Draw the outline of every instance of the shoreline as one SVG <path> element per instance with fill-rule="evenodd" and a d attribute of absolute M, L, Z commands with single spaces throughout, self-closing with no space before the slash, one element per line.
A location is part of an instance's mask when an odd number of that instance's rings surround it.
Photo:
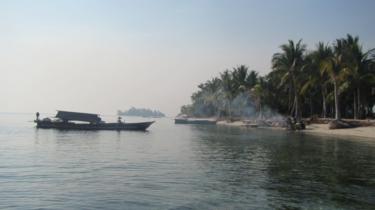
<path fill-rule="evenodd" d="M 321 124 L 313 123 L 306 125 L 306 130 L 300 130 L 297 132 L 301 132 L 309 134 L 326 135 L 343 137 L 344 136 L 357 137 L 371 139 L 375 140 L 375 127 L 374 125 L 370 126 L 365 126 L 352 128 L 338 129 L 328 129 L 328 124 Z M 224 121 L 219 121 L 218 120 L 217 125 L 229 126 L 238 127 L 251 128 L 255 129 L 258 127 L 250 127 L 252 126 L 241 121 L 228 122 Z M 259 128 L 273 129 L 280 130 L 286 130 L 285 128 L 279 127 L 270 127 L 264 126 L 266 127 L 259 126 Z"/>

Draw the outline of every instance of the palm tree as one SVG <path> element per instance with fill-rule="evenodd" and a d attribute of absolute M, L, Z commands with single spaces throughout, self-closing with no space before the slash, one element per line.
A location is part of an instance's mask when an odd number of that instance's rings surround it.
<path fill-rule="evenodd" d="M 331 47 L 327 44 L 322 43 L 324 42 L 319 42 L 315 51 L 311 52 L 308 56 L 307 71 L 308 79 L 302 88 L 302 92 L 306 92 L 307 89 L 311 89 L 315 87 L 320 87 L 320 90 L 322 98 L 322 117 L 325 118 L 327 117 L 327 79 L 328 81 L 326 72 L 322 68 L 324 60 L 325 62 L 328 58 L 332 57 L 333 53 Z"/>
<path fill-rule="evenodd" d="M 256 71 L 252 70 L 251 70 L 248 75 L 246 79 L 246 82 L 248 86 L 248 88 L 250 88 L 254 87 L 257 83 L 259 78 L 258 77 L 258 73 Z"/>
<path fill-rule="evenodd" d="M 284 44 L 280 46 L 283 52 L 274 54 L 272 60 L 272 65 L 273 71 L 277 71 L 281 73 L 282 76 L 280 85 L 284 85 L 284 84 L 288 83 L 289 87 L 294 97 L 293 102 L 293 108 L 291 111 L 293 115 L 297 120 L 298 122 L 301 120 L 302 114 L 300 108 L 299 94 L 300 88 L 299 77 L 301 74 L 301 69 L 304 64 L 304 54 L 306 50 L 306 45 L 302 44 L 302 40 L 299 40 L 296 44 L 293 40 L 289 40 L 288 44 Z"/>
<path fill-rule="evenodd" d="M 342 81 L 344 80 L 345 76 L 345 70 L 346 72 L 347 68 L 345 65 L 344 58 L 345 48 L 344 43 L 342 39 L 337 39 L 334 45 L 334 50 L 332 56 L 331 56 L 327 58 L 322 63 L 321 67 L 322 73 L 326 72 L 330 77 L 332 83 L 334 87 L 334 91 L 335 111 L 335 117 L 336 121 L 341 119 L 340 105 L 339 101 L 339 97 L 342 91 L 339 90 L 339 86 Z"/>
<path fill-rule="evenodd" d="M 260 115 L 265 106 L 282 114 L 290 114 L 300 121 L 303 112 L 307 112 L 309 105 L 311 114 L 321 113 L 312 107 L 322 107 L 321 116 L 325 117 L 333 112 L 338 121 L 341 117 L 341 111 L 346 111 L 343 116 L 353 110 L 353 118 L 359 118 L 365 116 L 372 116 L 375 102 L 375 49 L 364 51 L 359 43 L 359 38 L 348 35 L 344 38 L 338 39 L 331 45 L 320 42 L 312 52 L 306 54 L 306 47 L 301 40 L 294 42 L 290 40 L 285 44 L 280 46 L 281 51 L 273 55 L 272 62 L 272 71 L 263 77 L 258 76 L 257 72 L 249 70 L 247 66 L 241 65 L 225 71 L 216 77 L 199 85 L 199 90 L 192 95 L 192 105 L 184 106 L 180 111 L 198 116 L 218 114 L 219 113 L 231 118 L 232 114 L 243 113 L 237 105 L 244 102 L 245 106 L 255 106 Z M 255 100 L 250 101 L 246 96 Z M 244 95 L 246 100 L 241 101 Z"/>
<path fill-rule="evenodd" d="M 259 115 L 258 116 L 259 119 L 261 119 L 263 118 L 262 109 L 263 100 L 265 93 L 265 82 L 261 77 L 256 84 L 250 89 L 250 94 L 254 99 L 255 104 L 255 108 Z"/>
<path fill-rule="evenodd" d="M 359 36 L 354 37 L 348 34 L 346 39 L 342 39 L 345 49 L 344 53 L 347 70 L 347 75 L 350 79 L 348 82 L 352 83 L 353 93 L 353 114 L 354 119 L 358 119 L 358 116 L 362 114 L 361 91 L 362 87 L 369 81 L 374 79 L 375 76 L 369 71 L 371 63 L 373 62 L 370 56 L 375 49 L 372 49 L 366 52 L 363 52 L 362 47 L 359 43 Z"/>
<path fill-rule="evenodd" d="M 247 86 L 248 67 L 244 65 L 241 65 L 233 69 L 232 73 L 231 71 L 233 83 L 233 88 L 236 90 L 234 91 L 237 95 L 240 92 L 244 92 L 247 88 L 248 84 Z"/>
<path fill-rule="evenodd" d="M 220 100 L 219 95 L 221 91 L 221 86 L 222 84 L 220 79 L 218 78 L 214 78 L 198 85 L 199 90 L 192 95 L 193 107 L 196 114 L 196 115 L 203 116 L 212 116 L 217 115 L 220 107 L 219 105 L 220 105 L 218 101 Z"/>
<path fill-rule="evenodd" d="M 236 90 L 234 86 L 233 77 L 229 70 L 227 70 L 220 74 L 220 78 L 222 83 L 223 93 L 225 101 L 225 105 L 227 113 L 231 119 L 231 102 L 233 99 L 233 98 L 235 95 Z"/>
<path fill-rule="evenodd" d="M 300 92 L 300 97 L 301 97 L 306 100 L 304 102 L 309 104 L 310 112 L 310 116 L 313 116 L 313 101 L 314 95 L 316 95 L 320 90 L 320 84 L 319 86 L 320 79 L 320 75 L 319 70 L 316 66 L 313 59 L 313 53 L 310 53 L 305 56 L 305 59 L 304 64 L 302 68 L 302 72 L 303 76 L 301 77 L 302 81 L 302 86 Z"/>

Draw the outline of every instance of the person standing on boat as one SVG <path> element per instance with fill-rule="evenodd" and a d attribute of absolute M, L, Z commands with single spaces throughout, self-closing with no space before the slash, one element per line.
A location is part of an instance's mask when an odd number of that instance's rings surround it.
<path fill-rule="evenodd" d="M 38 112 L 36 112 L 36 121 L 40 121 L 39 120 L 40 113 Z"/>

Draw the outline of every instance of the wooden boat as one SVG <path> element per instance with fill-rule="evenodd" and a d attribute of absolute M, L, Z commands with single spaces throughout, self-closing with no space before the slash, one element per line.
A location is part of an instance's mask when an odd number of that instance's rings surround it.
<path fill-rule="evenodd" d="M 121 121 L 121 117 L 119 117 L 118 122 L 112 123 L 107 123 L 101 120 L 101 118 L 96 114 L 84 113 L 76 112 L 58 111 L 57 115 L 55 116 L 56 120 L 52 120 L 49 118 L 45 118 L 41 120 L 39 118 L 39 113 L 36 114 L 36 118 L 35 122 L 37 128 L 48 128 L 66 130 L 126 130 L 145 131 L 150 125 L 154 123 L 154 121 L 133 123 L 126 123 Z M 75 123 L 77 122 L 85 122 L 83 123 Z"/>

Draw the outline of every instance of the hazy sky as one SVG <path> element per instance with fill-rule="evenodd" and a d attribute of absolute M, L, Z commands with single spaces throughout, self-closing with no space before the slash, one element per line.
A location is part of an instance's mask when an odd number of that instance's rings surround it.
<path fill-rule="evenodd" d="M 289 39 L 297 40 L 301 38 L 312 49 L 317 41 L 331 42 L 349 33 L 360 36 L 361 41 L 367 48 L 375 46 L 375 1 L 317 0 L 274 0 L 242 1 L 230 0 L 226 1 L 212 0 L 185 1 L 181 0 L 169 1 L 112 1 L 104 0 L 100 1 L 88 0 L 34 1 L 0 0 L 0 112 L 53 112 L 57 109 L 113 114 L 119 109 L 129 108 L 130 106 L 156 108 L 170 115 L 177 114 L 181 105 L 189 103 L 192 92 L 196 90 L 198 84 L 216 75 L 225 69 L 244 64 L 264 75 L 270 71 L 270 61 L 272 54 L 278 51 L 278 47 Z"/>

